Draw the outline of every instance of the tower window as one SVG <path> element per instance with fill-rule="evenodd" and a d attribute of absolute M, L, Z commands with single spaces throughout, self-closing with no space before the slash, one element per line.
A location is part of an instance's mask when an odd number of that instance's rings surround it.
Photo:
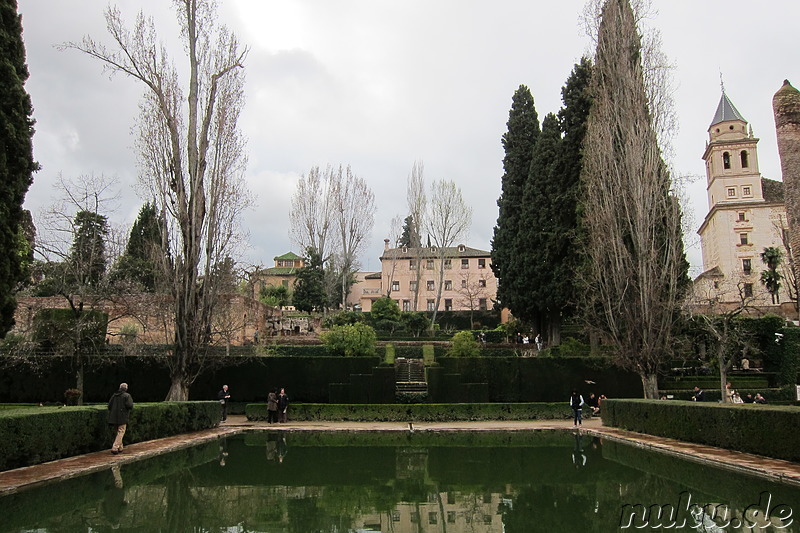
<path fill-rule="evenodd" d="M 749 186 L 743 186 L 742 190 L 743 196 L 751 196 L 751 187 Z"/>
<path fill-rule="evenodd" d="M 731 167 L 731 162 L 730 153 L 728 152 L 724 152 L 723 155 L 723 168 L 726 169 L 730 169 Z"/>
<path fill-rule="evenodd" d="M 741 245 L 745 245 L 749 244 L 748 234 L 746 233 L 741 233 L 740 236 L 740 243 Z"/>
<path fill-rule="evenodd" d="M 732 187 L 731 187 L 727 189 L 727 193 L 728 197 L 735 197 L 736 195 L 736 189 Z"/>
<path fill-rule="evenodd" d="M 741 164 L 742 168 L 748 168 L 749 164 L 748 157 L 748 153 L 746 150 L 742 150 L 740 153 Z"/>
<path fill-rule="evenodd" d="M 738 215 L 738 222 L 745 222 L 746 220 L 746 213 L 744 212 L 739 212 Z"/>
<path fill-rule="evenodd" d="M 750 275 L 752 272 L 752 266 L 751 259 L 747 258 L 748 259 L 742 259 L 742 261 L 743 273 L 746 275 Z"/>

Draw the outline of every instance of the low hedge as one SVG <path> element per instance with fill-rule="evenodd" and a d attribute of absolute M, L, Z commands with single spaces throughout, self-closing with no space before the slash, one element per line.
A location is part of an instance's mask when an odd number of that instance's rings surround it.
<path fill-rule="evenodd" d="M 790 461 L 800 461 L 800 449 L 796 445 L 800 434 L 800 408 L 792 406 L 779 406 L 752 404 L 725 404 L 709 402 L 644 400 L 621 400 L 612 399 L 603 401 L 602 424 L 627 430 L 729 449 Z"/>
<path fill-rule="evenodd" d="M 476 403 L 450 404 L 305 404 L 297 403 L 290 406 L 288 416 L 293 421 L 323 421 L 396 422 L 421 421 L 433 422 L 438 421 L 466 421 L 541 420 L 550 420 L 571 419 L 572 412 L 566 401 L 558 403 Z M 247 420 L 256 421 L 267 420 L 267 404 L 247 404 L 246 411 Z M 584 408 L 584 417 L 589 419 L 591 410 Z"/>
<path fill-rule="evenodd" d="M 109 448 L 113 440 L 113 436 L 106 421 L 107 411 L 106 406 L 85 406 L 81 407 L 32 407 L 0 410 L 0 470 L 6 470 Z M 201 402 L 167 402 L 152 404 L 135 404 L 124 440 L 126 444 L 155 439 L 217 426 L 221 418 L 220 404 L 215 401 Z"/>

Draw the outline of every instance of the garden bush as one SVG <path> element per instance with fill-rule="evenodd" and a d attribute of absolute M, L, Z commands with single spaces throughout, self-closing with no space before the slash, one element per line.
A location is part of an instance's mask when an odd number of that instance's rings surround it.
<path fill-rule="evenodd" d="M 106 422 L 107 409 L 104 405 L 77 407 L 30 407 L 0 410 L 0 471 L 110 448 L 113 436 Z M 153 404 L 135 404 L 124 440 L 126 444 L 155 439 L 217 426 L 222 418 L 219 403 L 215 401 L 203 402 L 168 402 Z"/>
<path fill-rule="evenodd" d="M 480 347 L 471 331 L 460 331 L 453 336 L 451 348 L 447 352 L 447 356 L 452 357 L 476 357 L 480 355 Z"/>
<path fill-rule="evenodd" d="M 708 445 L 791 461 L 800 461 L 800 449 L 796 445 L 800 434 L 800 408 L 792 406 L 779 406 L 752 404 L 724 404 L 708 402 L 645 400 L 610 400 L 603 400 L 602 411 L 603 424 L 632 431 Z"/>
<path fill-rule="evenodd" d="M 571 418 L 572 413 L 566 401 L 555 403 L 474 403 L 452 404 L 294 404 L 290 407 L 289 416 L 291 421 L 387 421 L 398 422 L 421 421 L 448 421 L 489 420 L 493 421 L 512 420 L 558 420 Z M 256 421 L 267 420 L 267 409 L 265 404 L 249 404 L 246 408 L 247 420 Z M 584 409 L 584 417 L 590 417 L 589 409 Z"/>
<path fill-rule="evenodd" d="M 332 355 L 343 355 L 347 357 L 358 356 L 374 356 L 376 352 L 375 348 L 377 337 L 373 328 L 363 323 L 357 323 L 350 325 L 335 326 L 328 331 L 321 333 L 321 338 Z"/>

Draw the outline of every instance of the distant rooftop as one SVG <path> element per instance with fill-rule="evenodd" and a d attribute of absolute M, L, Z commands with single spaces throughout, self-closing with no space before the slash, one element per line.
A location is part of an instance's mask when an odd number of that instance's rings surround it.
<path fill-rule="evenodd" d="M 293 260 L 304 259 L 300 256 L 299 256 L 292 252 L 288 252 L 280 256 L 277 256 L 272 259 L 277 260 Z"/>
<path fill-rule="evenodd" d="M 736 120 L 746 122 L 748 122 L 735 107 L 725 93 L 723 92 L 715 114 L 710 126 L 710 127 L 723 122 Z"/>

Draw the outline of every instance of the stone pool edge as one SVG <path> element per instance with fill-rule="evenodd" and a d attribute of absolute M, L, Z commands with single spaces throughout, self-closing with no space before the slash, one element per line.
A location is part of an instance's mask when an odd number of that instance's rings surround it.
<path fill-rule="evenodd" d="M 113 455 L 108 451 L 96 452 L 7 471 L 0 472 L 0 497 L 41 485 L 108 469 L 114 465 L 124 464 L 196 445 L 211 440 L 255 430 L 312 431 L 423 431 L 445 432 L 462 431 L 575 431 L 571 423 L 562 421 L 513 421 L 443 422 L 398 423 L 374 422 L 369 423 L 347 422 L 299 422 L 273 425 L 248 421 L 243 417 L 229 417 L 228 423 L 215 428 L 129 445 L 121 455 Z M 659 437 L 602 426 L 599 420 L 588 420 L 579 430 L 586 435 L 605 438 L 637 447 L 651 449 L 697 462 L 761 477 L 777 482 L 800 487 L 800 464 Z"/>

